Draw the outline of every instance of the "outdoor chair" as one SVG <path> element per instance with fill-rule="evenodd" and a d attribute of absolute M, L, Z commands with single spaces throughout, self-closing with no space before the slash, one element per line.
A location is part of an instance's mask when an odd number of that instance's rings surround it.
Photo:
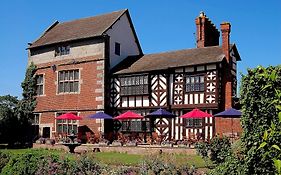
<path fill-rule="evenodd" d="M 94 134 L 91 132 L 86 132 L 87 143 L 94 143 Z"/>
<path fill-rule="evenodd" d="M 189 133 L 188 138 L 188 143 L 189 147 L 190 147 L 196 143 L 197 141 L 197 140 L 194 133 Z"/>

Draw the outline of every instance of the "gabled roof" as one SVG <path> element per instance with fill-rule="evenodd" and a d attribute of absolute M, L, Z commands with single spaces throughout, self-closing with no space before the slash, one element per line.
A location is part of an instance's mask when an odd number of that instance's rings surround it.
<path fill-rule="evenodd" d="M 106 14 L 87 18 L 84 18 L 72 21 L 60 23 L 56 22 L 52 25 L 43 33 L 41 37 L 32 43 L 29 47 L 29 48 L 33 48 L 41 46 L 44 46 L 57 43 L 75 40 L 80 39 L 88 38 L 92 37 L 101 36 L 126 12 L 127 12 L 127 9 L 118 11 Z"/>
<path fill-rule="evenodd" d="M 133 57 L 129 57 L 120 63 L 120 64 L 114 69 L 118 71 L 114 74 L 123 74 L 132 73 L 147 72 L 157 70 L 165 70 L 169 68 L 173 68 L 180 67 L 196 65 L 221 62 L 225 57 L 221 46 L 210 46 L 212 47 L 197 48 L 191 49 L 187 49 L 175 51 L 144 55 L 139 57 L 135 56 Z M 230 51 L 231 49 L 236 45 L 231 45 Z"/>

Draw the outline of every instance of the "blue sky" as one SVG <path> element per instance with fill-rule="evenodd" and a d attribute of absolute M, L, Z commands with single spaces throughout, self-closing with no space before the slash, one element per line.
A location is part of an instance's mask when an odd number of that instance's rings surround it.
<path fill-rule="evenodd" d="M 56 20 L 61 21 L 67 21 L 84 17 L 94 16 L 100 14 L 118 10 L 128 8 L 140 42 L 144 53 L 151 53 L 189 48 L 195 48 L 195 24 L 194 19 L 198 16 L 200 11 L 204 11 L 218 28 L 221 22 L 228 21 L 232 24 L 231 38 L 231 42 L 236 43 L 242 59 L 238 64 L 238 72 L 246 73 L 247 68 L 253 68 L 259 65 L 267 66 L 272 65 L 277 65 L 281 63 L 281 0 L 276 0 L 264 1 L 250 0 L 246 1 L 242 0 L 231 1 L 219 0 L 176 0 L 172 1 L 168 0 L 89 0 L 78 1 L 70 0 L 50 0 L 46 1 L 30 0 L 0 0 L 0 40 L 1 66 L 0 73 L 1 77 L 0 90 L 0 95 L 4 95 L 9 94 L 21 97 L 22 90 L 20 84 L 24 78 L 25 71 L 27 64 L 27 43 L 33 41 L 51 24 Z"/>

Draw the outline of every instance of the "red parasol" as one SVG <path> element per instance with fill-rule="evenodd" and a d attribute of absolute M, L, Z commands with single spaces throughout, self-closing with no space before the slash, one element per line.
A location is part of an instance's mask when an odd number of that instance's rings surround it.
<path fill-rule="evenodd" d="M 55 118 L 58 120 L 81 120 L 82 118 L 73 114 L 74 113 L 66 113 L 61 115 Z"/>
<path fill-rule="evenodd" d="M 208 117 L 212 117 L 212 115 L 208 113 L 202 111 L 196 108 L 197 109 L 194 109 L 191 111 L 179 117 L 182 118 L 201 118 Z"/>
<path fill-rule="evenodd" d="M 124 113 L 114 118 L 114 119 L 119 120 L 123 120 L 138 119 L 143 119 L 144 117 L 138 114 L 131 111 L 128 111 Z"/>

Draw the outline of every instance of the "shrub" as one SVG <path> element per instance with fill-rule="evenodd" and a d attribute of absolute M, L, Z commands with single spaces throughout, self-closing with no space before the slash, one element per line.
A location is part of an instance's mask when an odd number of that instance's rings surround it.
<path fill-rule="evenodd" d="M 226 158 L 225 161 L 217 166 L 212 170 L 208 172 L 208 175 L 245 175 L 245 168 L 244 163 L 240 162 L 242 161 L 232 156 L 230 156 Z"/>
<path fill-rule="evenodd" d="M 200 155 L 204 160 L 207 164 L 207 160 L 209 157 L 212 162 L 213 160 L 213 163 L 217 164 L 221 163 L 225 161 L 227 157 L 232 156 L 233 154 L 231 147 L 231 144 L 229 138 L 225 137 L 220 138 L 216 136 L 209 142 L 211 143 L 203 142 L 199 142 L 195 144 L 196 151 L 198 155 Z"/>
<path fill-rule="evenodd" d="M 195 167 L 187 165 L 189 164 L 180 165 L 175 162 L 175 160 L 171 160 L 169 156 L 169 158 L 164 156 L 155 156 L 154 154 L 154 157 L 149 157 L 149 159 L 146 159 L 141 163 L 140 168 L 140 174 L 145 175 L 149 174 L 150 175 L 156 175 L 160 174 L 161 175 L 180 174 L 192 175 L 197 173 Z"/>
<path fill-rule="evenodd" d="M 229 138 L 225 137 L 219 138 L 220 137 L 215 137 L 211 140 L 210 145 L 210 158 L 215 164 L 221 163 L 225 161 L 227 157 L 232 156 L 232 152 L 231 145 Z"/>
<path fill-rule="evenodd" d="M 248 71 L 248 75 L 242 77 L 242 85 L 240 94 L 242 94 L 240 101 L 242 108 L 243 114 L 241 118 L 243 131 L 242 139 L 243 152 L 244 152 L 247 174 L 274 174 L 275 168 L 272 158 L 280 159 L 281 157 L 280 153 L 277 149 L 273 149 L 266 145 L 263 149 L 259 149 L 259 147 L 263 142 L 266 131 L 270 130 L 271 126 L 275 126 L 274 132 L 271 135 L 266 141 L 267 145 L 281 145 L 281 123 L 279 122 L 278 115 L 281 111 L 281 65 L 274 67 L 271 66 L 267 68 L 259 67 Z"/>
<path fill-rule="evenodd" d="M 6 165 L 2 170 L 1 174 L 5 174 L 7 175 L 14 174 L 12 175 L 31 174 L 35 174 L 38 168 L 38 162 L 42 161 L 44 157 L 43 153 L 37 150 L 36 151 L 32 150 L 24 154 L 18 155 L 13 155 L 10 159 L 8 163 Z"/>
<path fill-rule="evenodd" d="M 0 173 L 2 169 L 5 165 L 6 167 L 6 165 L 9 161 L 10 157 L 11 159 L 11 154 L 6 152 L 0 151 Z"/>

